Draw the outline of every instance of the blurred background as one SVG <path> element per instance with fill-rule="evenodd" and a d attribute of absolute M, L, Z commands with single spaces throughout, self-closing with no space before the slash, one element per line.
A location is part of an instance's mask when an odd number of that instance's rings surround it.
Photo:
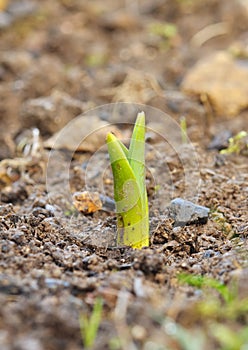
<path fill-rule="evenodd" d="M 225 128 L 234 133 L 247 127 L 248 85 L 248 0 L 170 0 L 102 1 L 64 0 L 44 1 L 26 0 L 17 1 L 0 0 L 0 7 L 0 139 L 1 143 L 0 158 L 13 157 L 16 151 L 17 137 L 23 130 L 37 127 L 45 140 L 64 126 L 71 119 L 90 108 L 111 102 L 121 101 L 147 104 L 159 108 L 173 116 L 178 121 L 183 115 L 187 119 L 188 133 L 192 141 L 201 141 L 206 146 L 213 135 Z"/>

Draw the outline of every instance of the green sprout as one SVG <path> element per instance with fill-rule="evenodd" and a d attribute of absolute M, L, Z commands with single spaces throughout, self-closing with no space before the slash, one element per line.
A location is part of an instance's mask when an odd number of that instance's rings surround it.
<path fill-rule="evenodd" d="M 81 335 L 86 349 L 91 349 L 93 346 L 95 342 L 96 337 L 101 320 L 102 316 L 102 309 L 103 303 L 102 299 L 98 298 L 95 303 L 91 314 L 89 318 L 85 314 L 80 315 L 79 320 Z"/>
<path fill-rule="evenodd" d="M 243 150 L 245 153 L 245 149 L 247 152 L 248 147 L 248 143 L 245 142 L 246 138 L 248 134 L 246 131 L 241 131 L 233 137 L 229 138 L 229 144 L 227 149 L 224 149 L 219 152 L 222 154 L 240 154 Z"/>
<path fill-rule="evenodd" d="M 177 32 L 177 28 L 174 24 L 168 23 L 152 23 L 150 26 L 150 32 L 153 34 L 160 36 L 165 39 L 170 39 L 176 36 Z"/>
<path fill-rule="evenodd" d="M 186 273 L 181 273 L 178 275 L 178 279 L 181 283 L 185 283 L 191 286 L 192 286 L 196 287 L 200 289 L 205 288 L 211 288 L 216 290 L 222 297 L 225 301 L 225 302 L 229 302 L 233 300 L 234 298 L 234 293 L 228 287 L 217 280 L 213 278 L 205 276 L 197 275 L 193 275 Z"/>
<path fill-rule="evenodd" d="M 104 64 L 107 60 L 107 56 L 105 54 L 99 53 L 93 53 L 88 55 L 87 55 L 85 59 L 85 63 L 90 67 L 98 67 Z"/>
<path fill-rule="evenodd" d="M 177 36 L 178 31 L 177 26 L 171 23 L 157 22 L 156 22 L 149 24 L 148 31 L 151 35 L 159 38 L 159 48 L 167 50 L 168 49 L 172 46 L 173 46 L 173 42 Z"/>
<path fill-rule="evenodd" d="M 142 111 L 137 117 L 132 136 L 129 149 L 126 148 L 124 144 L 111 133 L 108 133 L 106 140 L 114 179 L 114 198 L 116 203 L 117 221 L 117 244 L 130 246 L 139 249 L 149 245 L 149 218 L 147 193 L 145 183 L 145 115 Z"/>

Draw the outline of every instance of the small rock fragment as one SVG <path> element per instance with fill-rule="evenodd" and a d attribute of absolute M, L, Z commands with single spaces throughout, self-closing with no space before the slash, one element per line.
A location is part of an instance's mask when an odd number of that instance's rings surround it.
<path fill-rule="evenodd" d="M 11 232 L 11 239 L 13 241 L 18 245 L 24 245 L 22 244 L 27 243 L 27 241 L 25 237 L 25 233 L 20 230 L 16 229 L 17 230 L 13 229 L 12 232 L 11 230 L 8 232 Z"/>
<path fill-rule="evenodd" d="M 81 192 L 78 192 L 74 193 L 73 198 L 73 203 L 76 208 L 76 209 L 85 214 L 88 214 L 93 213 L 101 209 L 102 207 L 102 203 L 99 194 L 96 192 L 92 192 L 85 191 Z"/>
<path fill-rule="evenodd" d="M 1 205 L 0 206 L 0 216 L 5 216 L 16 213 L 14 212 L 14 208 L 12 203 L 7 203 L 9 204 Z"/>
<path fill-rule="evenodd" d="M 228 147 L 228 141 L 232 134 L 229 130 L 222 130 L 217 134 L 215 135 L 209 144 L 207 148 L 210 150 L 215 149 L 220 150 L 224 149 Z"/>
<path fill-rule="evenodd" d="M 99 196 L 102 203 L 102 210 L 104 210 L 110 212 L 115 212 L 116 209 L 115 202 L 114 200 L 107 196 L 100 194 Z"/>
<path fill-rule="evenodd" d="M 0 12 L 0 29 L 5 28 L 9 26 L 10 26 L 10 25 L 12 21 L 12 16 L 9 14 L 5 12 Z"/>
<path fill-rule="evenodd" d="M 175 220 L 174 225 L 175 226 L 184 226 L 192 224 L 204 224 L 207 222 L 210 209 L 206 207 L 197 205 L 189 201 L 179 198 L 175 198 L 177 199 L 172 200 L 169 207 L 169 216 Z"/>
<path fill-rule="evenodd" d="M 95 212 L 99 210 L 104 210 L 110 212 L 115 211 L 115 201 L 110 198 L 110 197 L 100 194 L 97 192 L 82 191 L 84 192 L 75 192 L 73 196 L 73 203 L 76 208 L 76 209 L 85 214 L 89 214 Z"/>
<path fill-rule="evenodd" d="M 52 278 L 45 278 L 45 280 L 44 281 L 46 286 L 50 289 L 55 289 L 59 287 L 68 288 L 70 286 L 69 282 L 61 280 L 62 279 Z"/>

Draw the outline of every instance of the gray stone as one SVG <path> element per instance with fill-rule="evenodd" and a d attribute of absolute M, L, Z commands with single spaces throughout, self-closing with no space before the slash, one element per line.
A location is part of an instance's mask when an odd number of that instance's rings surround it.
<path fill-rule="evenodd" d="M 180 198 L 175 198 L 177 199 L 172 200 L 169 207 L 169 216 L 175 220 L 174 225 L 175 226 L 184 226 L 192 224 L 204 224 L 207 222 L 210 209 L 206 207 L 198 205 L 195 204 L 191 202 Z"/>
<path fill-rule="evenodd" d="M 9 14 L 5 12 L 0 12 L 0 29 L 10 26 L 10 25 L 12 22 L 12 16 Z"/>

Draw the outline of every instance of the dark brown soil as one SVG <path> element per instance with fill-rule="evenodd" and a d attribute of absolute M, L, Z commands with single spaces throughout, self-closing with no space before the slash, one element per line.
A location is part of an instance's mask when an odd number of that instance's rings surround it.
<path fill-rule="evenodd" d="M 84 350 L 84 337 L 80 335 L 79 316 L 90 315 L 98 297 L 103 299 L 103 313 L 93 349 L 129 350 L 138 349 L 205 349 L 242 350 L 248 347 L 248 338 L 239 334 L 247 332 L 248 276 L 247 270 L 248 200 L 248 168 L 246 144 L 242 145 L 239 153 L 223 155 L 219 150 L 228 146 L 228 137 L 248 128 L 247 108 L 233 116 L 218 115 L 210 101 L 187 95 L 180 90 L 185 75 L 197 61 L 219 50 L 239 49 L 244 64 L 247 65 L 248 8 L 240 0 L 163 1 L 83 1 L 75 0 L 37 1 L 25 0 L 18 9 L 18 1 L 0 2 L 1 14 L 10 21 L 5 26 L 0 22 L 0 186 L 1 190 L 0 215 L 0 350 Z M 90 214 L 79 213 L 64 191 L 67 179 L 61 169 L 70 167 L 69 188 L 71 193 L 85 190 L 98 192 L 113 199 L 113 181 L 105 147 L 99 151 L 103 145 L 102 134 L 87 138 L 95 114 L 98 118 L 94 130 L 102 127 L 102 120 L 115 123 L 115 130 L 124 138 L 130 135 L 132 126 L 119 123 L 133 123 L 135 115 L 126 113 L 117 120 L 101 107 L 88 113 L 91 108 L 122 101 L 145 105 L 148 123 L 146 159 L 147 167 L 147 184 L 150 212 L 150 247 L 138 250 L 127 247 L 115 247 L 116 216 L 109 208 Z M 209 221 L 205 224 L 175 227 L 167 212 L 170 200 L 176 197 L 188 199 L 210 208 Z M 77 127 L 70 133 L 71 141 L 65 138 L 65 148 L 51 155 L 48 140 L 82 112 L 90 122 L 83 132 L 84 142 L 78 149 L 71 144 L 76 139 Z M 181 272 L 212 278 L 231 289 L 236 286 L 234 301 L 224 300 L 214 287 L 202 288 L 181 283 L 178 277 Z M 203 28 L 224 21 L 228 29 L 223 35 L 214 34 L 199 46 L 194 46 L 191 39 Z M 152 34 L 156 22 L 173 24 L 177 31 L 174 35 Z M 181 143 L 181 133 L 169 121 L 180 123 L 181 116 L 186 116 L 189 143 Z M 163 115 L 155 120 L 149 107 L 156 107 Z M 225 344 L 225 331 L 232 335 L 233 343 Z M 224 326 L 218 337 L 212 327 Z M 214 144 L 210 140 L 219 136 L 221 140 Z"/>

